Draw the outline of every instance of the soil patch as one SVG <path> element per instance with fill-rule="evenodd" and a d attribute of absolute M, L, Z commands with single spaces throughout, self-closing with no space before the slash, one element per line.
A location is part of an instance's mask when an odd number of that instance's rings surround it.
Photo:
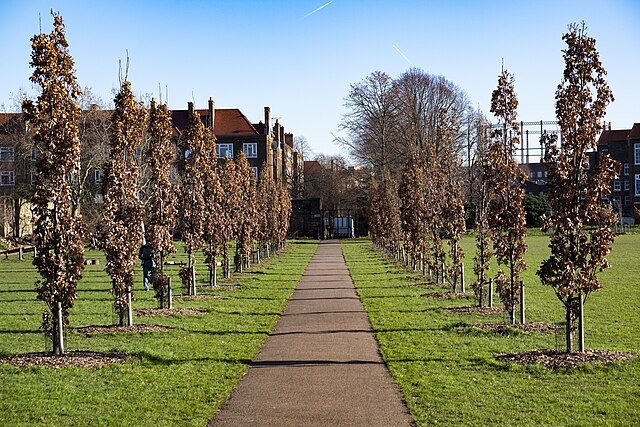
<path fill-rule="evenodd" d="M 136 316 L 157 316 L 166 317 L 174 315 L 195 315 L 207 313 L 207 309 L 190 308 L 182 307 L 180 308 L 166 308 L 160 309 L 156 308 L 144 309 L 140 309 L 136 310 Z"/>
<path fill-rule="evenodd" d="M 36 353 L 16 354 L 0 358 L 0 363 L 26 368 L 37 366 L 43 366 L 53 368 L 77 367 L 94 369 L 113 364 L 124 362 L 127 358 L 125 354 L 82 351 L 71 351 L 62 356 L 55 355 L 52 353 Z"/>
<path fill-rule="evenodd" d="M 505 312 L 503 307 L 489 307 L 467 306 L 460 306 L 456 307 L 450 307 L 445 310 L 456 313 L 477 313 L 485 315 L 488 315 L 501 313 Z"/>
<path fill-rule="evenodd" d="M 422 297 L 438 299 L 448 299 L 465 298 L 473 295 L 472 293 L 464 292 L 432 292 L 419 295 Z"/>
<path fill-rule="evenodd" d="M 529 352 L 513 353 L 496 356 L 498 360 L 522 364 L 540 364 L 552 370 L 577 368 L 589 364 L 608 364 L 618 362 L 638 357 L 634 354 L 602 350 L 587 350 L 581 353 L 579 352 L 569 353 L 552 350 L 534 350 Z"/>
<path fill-rule="evenodd" d="M 181 296 L 174 296 L 173 298 L 174 300 L 183 301 L 199 300 L 214 299 L 223 299 L 227 298 L 219 295 L 203 294 L 198 294 L 200 295 L 192 296 L 187 295 Z"/>
<path fill-rule="evenodd" d="M 127 326 L 110 325 L 104 326 L 90 326 L 78 328 L 77 331 L 87 336 L 118 333 L 132 333 L 155 332 L 173 329 L 173 327 L 157 325 L 133 324 L 135 325 Z"/>

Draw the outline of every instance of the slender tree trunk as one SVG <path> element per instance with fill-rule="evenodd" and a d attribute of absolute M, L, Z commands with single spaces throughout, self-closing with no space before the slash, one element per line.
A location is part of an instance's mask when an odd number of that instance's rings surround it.
<path fill-rule="evenodd" d="M 215 286 L 217 286 L 217 261 L 215 255 L 213 258 L 213 281 L 212 285 Z"/>
<path fill-rule="evenodd" d="M 572 311 L 573 298 L 569 298 L 567 302 L 566 311 L 566 327 L 565 331 L 566 335 L 566 349 L 568 353 L 573 353 L 573 336 L 572 332 L 573 326 L 571 310 Z"/>

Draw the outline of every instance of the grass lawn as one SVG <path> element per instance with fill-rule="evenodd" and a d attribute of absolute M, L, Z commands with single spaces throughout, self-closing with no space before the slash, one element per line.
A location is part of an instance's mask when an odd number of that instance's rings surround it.
<path fill-rule="evenodd" d="M 115 323 L 108 275 L 104 271 L 105 259 L 101 252 L 87 251 L 86 258 L 100 259 L 100 265 L 88 265 L 78 288 L 78 298 L 70 316 L 70 329 L 67 333 L 67 349 L 126 353 L 130 357 L 127 362 L 98 369 L 65 368 L 59 369 L 35 367 L 26 370 L 0 363 L 0 425 L 104 425 L 203 426 L 212 417 L 247 370 L 250 362 L 257 354 L 267 336 L 271 332 L 304 271 L 317 245 L 304 242 L 290 242 L 285 252 L 236 277 L 242 279 L 225 284 L 238 284 L 238 289 L 216 290 L 199 290 L 200 294 L 216 294 L 225 298 L 175 301 L 173 306 L 207 309 L 204 315 L 160 317 L 135 317 L 134 323 L 165 325 L 175 327 L 169 331 L 132 334 L 112 334 L 87 337 L 74 330 L 80 327 L 91 325 L 109 325 Z M 35 300 L 34 284 L 37 274 L 28 255 L 23 262 L 15 256 L 0 261 L 0 355 L 44 351 L 43 334 L 38 329 L 44 304 Z M 137 277 L 135 309 L 158 307 L 152 293 L 142 290 L 140 268 Z M 177 267 L 168 267 L 176 293 L 180 293 Z M 207 269 L 199 259 L 198 283 L 206 283 Z M 180 252 L 175 260 L 187 260 Z"/>
<path fill-rule="evenodd" d="M 343 242 L 343 251 L 359 294 L 367 311 L 380 346 L 380 350 L 418 425 L 619 425 L 623 426 L 638 425 L 640 418 L 640 359 L 604 366 L 600 365 L 554 372 L 540 366 L 521 366 L 497 361 L 493 355 L 537 349 L 563 349 L 564 333 L 528 334 L 519 333 L 499 334 L 474 328 L 474 324 L 507 320 L 506 314 L 487 315 L 449 312 L 446 307 L 474 304 L 473 298 L 455 299 L 423 298 L 420 294 L 447 289 L 418 287 L 404 277 L 411 275 L 372 249 L 369 240 L 353 240 Z M 610 258 L 613 267 L 601 274 L 603 289 L 591 295 L 585 306 L 586 348 L 640 353 L 640 235 L 623 235 L 616 239 Z M 559 323 L 563 321 L 564 309 L 551 288 L 542 286 L 534 273 L 548 252 L 548 238 L 542 234 L 528 237 L 529 250 L 525 259 L 530 268 L 524 275 L 528 321 Z M 472 264 L 475 250 L 473 237 L 465 237 L 463 244 L 466 252 L 465 273 L 468 284 L 473 280 Z"/>

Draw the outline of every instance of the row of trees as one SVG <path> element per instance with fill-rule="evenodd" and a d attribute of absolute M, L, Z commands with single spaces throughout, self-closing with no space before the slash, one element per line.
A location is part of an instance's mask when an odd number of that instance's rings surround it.
<path fill-rule="evenodd" d="M 225 277 L 229 276 L 229 247 L 232 240 L 236 241 L 236 269 L 241 271 L 255 248 L 273 250 L 284 244 L 288 228 L 291 203 L 286 189 L 274 184 L 270 170 L 263 168 L 260 185 L 256 188 L 255 176 L 242 152 L 236 159 L 216 160 L 215 137 L 210 129 L 205 128 L 196 111 L 178 144 L 185 152 L 181 176 L 174 184 L 169 176 L 176 157 L 170 113 L 166 105 L 152 101 L 149 110 L 134 97 L 129 80 L 124 79 L 115 98 L 115 107 L 108 121 L 109 151 L 103 186 L 104 201 L 96 234 L 98 246 L 104 250 L 107 258 L 106 271 L 111 276 L 115 307 L 121 325 L 127 324 L 137 255 L 141 242 L 146 241 L 156 262 L 151 281 L 161 306 L 166 297 L 169 278 L 164 272 L 164 260 L 175 251 L 173 232 L 179 230 L 189 262 L 180 274 L 190 293 L 195 293 L 195 253 L 202 248 L 210 271 L 210 283 L 215 284 L 216 257 L 222 256 Z M 73 60 L 69 54 L 62 17 L 54 13 L 53 32 L 32 37 L 32 81 L 42 89 L 36 101 L 25 100 L 23 104 L 24 118 L 29 124 L 31 140 L 36 153 L 36 180 L 33 197 L 35 222 L 33 235 L 36 252 L 34 262 L 42 278 L 36 283 L 38 298 L 46 302 L 48 309 L 44 312 L 42 327 L 53 340 L 54 353 L 64 354 L 63 330 L 68 321 L 68 313 L 76 298 L 76 287 L 84 266 L 84 242 L 88 236 L 80 210 L 72 189 L 78 182 L 81 151 L 80 130 L 81 109 L 77 103 L 81 93 L 74 75 Z M 139 171 L 141 163 L 147 170 L 143 189 Z M 145 193 L 146 212 L 140 196 Z"/>
<path fill-rule="evenodd" d="M 516 321 L 515 308 L 522 305 L 520 290 L 520 274 L 527 267 L 524 261 L 527 234 L 523 184 L 526 178 L 514 159 L 520 134 L 517 118 L 518 103 L 512 74 L 503 69 L 491 99 L 491 111 L 498 121 L 494 126 L 480 113 L 466 108 L 463 94 L 442 78 L 435 78 L 413 69 L 394 81 L 383 73 L 374 73 L 359 84 L 353 85 L 347 100 L 349 111 L 342 122 L 349 135 L 343 142 L 352 149 L 355 157 L 367 161 L 375 171 L 370 200 L 370 232 L 375 243 L 395 254 L 407 250 L 411 264 L 439 274 L 438 267 L 446 264 L 441 239 L 450 239 L 448 273 L 454 288 L 461 255 L 456 245 L 464 231 L 463 180 L 469 185 L 466 195 L 467 220 L 472 218 L 476 231 L 475 280 L 472 286 L 479 306 L 483 304 L 489 280 L 490 260 L 494 257 L 499 267 L 495 279 L 499 294 L 512 323 Z M 574 351 L 573 336 L 578 319 L 580 351 L 584 350 L 583 305 L 590 293 L 600 288 L 597 273 L 608 266 L 606 258 L 614 237 L 611 226 L 616 222 L 611 206 L 602 201 L 619 166 L 606 154 L 590 169 L 587 152 L 594 149 L 607 104 L 613 100 L 593 38 L 587 36 L 585 26 L 573 24 L 563 37 L 568 47 L 564 51 L 565 69 L 556 94 L 556 112 L 563 139 L 560 147 L 555 135 L 544 135 L 545 157 L 548 172 L 547 193 L 549 212 L 541 217 L 542 229 L 550 234 L 551 255 L 537 271 L 542 283 L 552 287 L 565 309 L 566 351 Z M 461 170 L 465 133 L 468 163 L 466 170 Z M 439 82 L 435 91 L 433 85 L 409 85 L 418 82 Z M 397 161 L 404 164 L 402 175 L 398 176 Z"/>

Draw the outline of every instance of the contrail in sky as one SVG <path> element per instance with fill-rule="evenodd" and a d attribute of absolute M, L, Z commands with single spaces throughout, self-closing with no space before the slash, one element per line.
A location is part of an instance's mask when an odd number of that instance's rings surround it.
<path fill-rule="evenodd" d="M 333 3 L 333 0 L 332 0 L 314 10 L 303 17 L 304 18 L 305 18 L 317 12 L 326 7 L 332 3 Z"/>
<path fill-rule="evenodd" d="M 397 46 L 393 45 L 392 45 L 395 50 L 409 63 L 409 65 L 413 66 L 413 64 L 408 58 Z"/>

